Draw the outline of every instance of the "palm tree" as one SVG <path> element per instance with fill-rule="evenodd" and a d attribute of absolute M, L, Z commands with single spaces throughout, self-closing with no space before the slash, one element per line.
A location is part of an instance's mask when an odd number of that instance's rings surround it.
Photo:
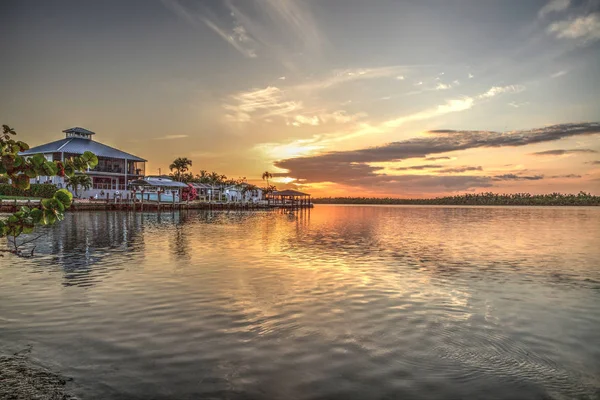
<path fill-rule="evenodd" d="M 89 176 L 85 174 L 79 174 L 71 177 L 68 177 L 65 179 L 67 188 L 72 188 L 76 197 L 79 197 L 78 192 L 79 185 L 85 190 L 89 190 L 92 186 L 92 182 Z"/>
<path fill-rule="evenodd" d="M 187 176 L 185 174 L 189 169 L 192 165 L 192 161 L 185 157 L 179 157 L 174 160 L 172 164 L 169 165 L 169 168 L 171 171 L 176 170 L 171 176 L 177 181 L 182 181 L 185 176 L 187 180 Z"/>
<path fill-rule="evenodd" d="M 271 173 L 268 171 L 264 171 L 262 175 L 262 180 L 266 180 L 267 182 L 267 187 L 269 187 L 269 179 L 273 177 Z"/>

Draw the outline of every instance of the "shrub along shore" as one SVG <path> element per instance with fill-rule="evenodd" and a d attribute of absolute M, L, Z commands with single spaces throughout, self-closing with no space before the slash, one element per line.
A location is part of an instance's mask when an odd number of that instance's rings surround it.
<path fill-rule="evenodd" d="M 384 198 L 354 197 L 340 197 L 312 198 L 313 204 L 364 204 L 387 205 L 471 205 L 475 206 L 479 205 L 484 206 L 600 206 L 600 196 L 595 196 L 591 194 L 583 192 L 576 194 L 567 194 L 555 193 L 539 195 L 535 195 L 527 193 L 505 194 L 490 193 L 468 194 L 422 199 Z"/>

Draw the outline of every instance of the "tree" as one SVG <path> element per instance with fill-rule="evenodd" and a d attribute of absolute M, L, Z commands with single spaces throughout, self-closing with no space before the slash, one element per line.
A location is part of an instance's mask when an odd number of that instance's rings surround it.
<path fill-rule="evenodd" d="M 187 173 L 192 165 L 192 161 L 185 157 L 179 157 L 174 160 L 172 164 L 169 165 L 169 169 L 175 172 L 170 175 L 174 180 L 182 182 L 186 182 L 192 179 L 193 177 L 192 173 Z"/>
<path fill-rule="evenodd" d="M 30 149 L 27 143 L 12 139 L 16 134 L 15 130 L 3 124 L 3 131 L 0 135 L 0 178 L 8 178 L 14 187 L 26 190 L 30 188 L 30 180 L 39 176 L 73 176 L 76 171 L 84 171 L 97 165 L 99 159 L 92 153 L 87 151 L 81 156 L 71 158 L 64 161 L 49 161 L 40 153 L 27 158 L 23 157 L 18 153 Z M 0 219 L 0 237 L 7 236 L 13 248 L 6 250 L 0 248 L 0 252 L 9 252 L 23 257 L 21 246 L 36 239 L 30 239 L 25 242 L 18 244 L 16 238 L 22 234 L 32 233 L 37 225 L 45 225 L 52 224 L 63 219 L 65 210 L 72 204 L 72 194 L 64 188 L 56 192 L 52 198 L 41 200 L 40 207 L 31 208 L 23 207 L 17 212 L 4 219 Z"/>
<path fill-rule="evenodd" d="M 264 171 L 262 175 L 262 180 L 266 180 L 267 182 L 267 187 L 270 187 L 269 180 L 270 179 L 273 177 L 271 173 L 268 171 Z"/>
<path fill-rule="evenodd" d="M 89 190 L 92 186 L 92 181 L 88 175 L 84 174 L 79 174 L 81 175 L 76 175 L 66 178 L 66 184 L 67 188 L 71 187 L 74 191 L 76 197 L 79 197 L 78 192 L 78 188 L 81 186 L 84 191 Z"/>

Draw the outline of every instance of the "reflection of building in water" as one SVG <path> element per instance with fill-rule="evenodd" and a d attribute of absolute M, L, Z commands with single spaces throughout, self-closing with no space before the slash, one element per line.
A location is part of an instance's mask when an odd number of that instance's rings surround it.
<path fill-rule="evenodd" d="M 144 223 L 143 215 L 134 213 L 106 212 L 71 212 L 66 214 L 65 220 L 47 229 L 47 236 L 37 241 L 35 252 L 37 256 L 50 255 L 52 264 L 62 267 L 65 273 L 65 285 L 93 285 L 98 276 L 110 270 L 121 269 L 129 264 L 132 256 L 136 253 L 143 251 L 144 245 L 142 232 Z M 48 258 L 41 262 L 48 263 Z"/>

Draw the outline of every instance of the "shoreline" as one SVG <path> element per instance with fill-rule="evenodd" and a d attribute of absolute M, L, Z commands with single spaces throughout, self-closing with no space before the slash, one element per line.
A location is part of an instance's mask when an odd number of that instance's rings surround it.
<path fill-rule="evenodd" d="M 0 398 L 4 399 L 23 400 L 35 399 L 42 400 L 77 400 L 77 397 L 69 393 L 67 385 L 72 379 L 59 374 L 42 365 L 30 360 L 31 346 L 26 349 L 10 355 L 0 355 Z"/>
<path fill-rule="evenodd" d="M 184 210 L 228 210 L 251 211 L 266 211 L 280 209 L 309 209 L 314 207 L 313 203 L 303 205 L 295 204 L 269 204 L 213 203 L 199 202 L 179 203 L 137 202 L 135 203 L 130 201 L 118 202 L 111 201 L 83 202 L 75 199 L 71 205 L 68 211 L 130 211 L 153 212 Z M 40 206 L 40 200 L 2 200 L 0 203 L 0 212 L 17 212 L 22 206 L 32 207 Z"/>

